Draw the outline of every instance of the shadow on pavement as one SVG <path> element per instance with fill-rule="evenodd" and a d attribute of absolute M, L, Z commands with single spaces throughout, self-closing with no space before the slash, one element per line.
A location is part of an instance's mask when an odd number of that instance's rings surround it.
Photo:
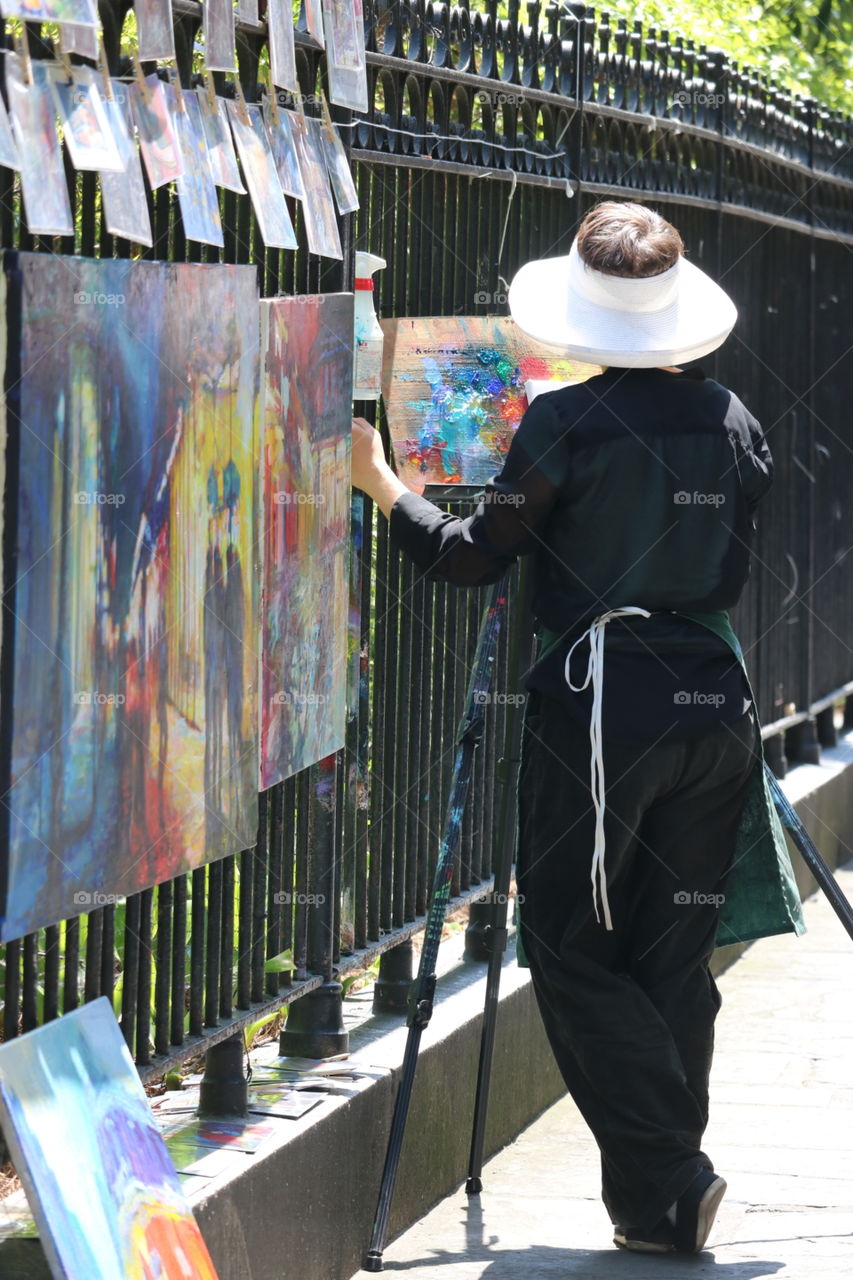
<path fill-rule="evenodd" d="M 464 1252 L 456 1253 L 438 1248 L 427 1257 L 399 1261 L 385 1260 L 384 1271 L 424 1271 L 426 1280 L 440 1267 L 468 1268 L 473 1264 L 487 1264 L 477 1274 L 477 1280 L 542 1280 L 577 1277 L 585 1280 L 675 1280 L 697 1280 L 712 1276 L 717 1280 L 752 1280 L 773 1275 L 786 1265 L 781 1259 L 756 1259 L 716 1264 L 711 1249 L 693 1257 L 679 1254 L 645 1255 L 618 1249 L 611 1245 L 602 1249 L 562 1248 L 535 1245 L 523 1248 L 500 1248 L 500 1238 L 492 1233 L 487 1239 L 482 1207 L 477 1198 L 470 1198 L 465 1211 L 466 1246 Z"/>
<path fill-rule="evenodd" d="M 487 1262 L 487 1267 L 477 1273 L 478 1280 L 544 1280 L 577 1277 L 587 1280 L 632 1280 L 693 1280 L 713 1276 L 717 1280 L 744 1280 L 773 1275 L 786 1265 L 783 1261 L 766 1259 L 716 1264 L 711 1250 L 695 1256 L 671 1255 L 642 1255 L 612 1248 L 608 1251 L 533 1246 L 522 1249 L 509 1249 L 493 1255 L 487 1244 L 458 1254 L 438 1249 L 426 1257 L 399 1262 L 385 1261 L 384 1272 L 416 1272 L 423 1269 L 427 1278 L 439 1267 L 464 1266 L 479 1262 Z"/>

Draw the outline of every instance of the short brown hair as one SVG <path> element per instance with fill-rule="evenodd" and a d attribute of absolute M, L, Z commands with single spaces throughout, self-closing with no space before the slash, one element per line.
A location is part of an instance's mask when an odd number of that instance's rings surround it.
<path fill-rule="evenodd" d="M 636 203 L 605 201 L 596 206 L 584 217 L 577 234 L 577 247 L 580 257 L 588 266 L 605 274 L 633 278 L 654 276 L 672 267 L 685 249 L 679 232 L 657 212 Z"/>

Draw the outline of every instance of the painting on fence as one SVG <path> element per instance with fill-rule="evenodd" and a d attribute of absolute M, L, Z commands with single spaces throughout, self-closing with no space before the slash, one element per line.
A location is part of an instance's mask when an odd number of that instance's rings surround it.
<path fill-rule="evenodd" d="M 224 245 L 217 190 L 211 165 L 198 96 L 191 90 L 181 90 L 178 98 L 173 84 L 163 85 L 170 108 L 178 141 L 184 161 L 184 173 L 176 179 L 176 185 L 184 232 L 187 238 L 220 247 Z"/>
<path fill-rule="evenodd" d="M 76 169 L 83 170 L 122 172 L 124 167 L 117 143 L 114 139 L 101 92 L 102 81 L 93 68 L 84 66 L 73 68 L 70 79 L 61 64 L 50 68 L 49 81 L 71 161 Z"/>
<path fill-rule="evenodd" d="M 216 1272 L 192 1212 L 183 1197 L 178 1178 L 108 1000 L 104 997 L 0 1047 L 0 1111 L 5 1137 L 28 1198 L 55 1280 L 189 1280 L 216 1280 Z"/>
<path fill-rule="evenodd" d="M 118 174 L 102 170 L 100 177 L 104 218 L 107 228 L 111 233 L 148 246 L 152 245 L 152 233 L 140 155 L 130 114 L 130 105 L 124 84 L 116 79 L 113 83 L 113 96 L 105 98 L 104 103 L 113 135 L 125 166 L 124 172 Z"/>
<path fill-rule="evenodd" d="M 3 711 L 11 776 L 3 782 L 8 890 L 1 937 L 13 938 L 253 844 L 257 825 L 257 602 L 256 541 L 258 357 L 258 302 L 254 267 L 74 259 L 24 253 L 5 257 L 9 294 L 7 424 L 19 474 L 11 654 L 14 703 Z"/>
<path fill-rule="evenodd" d="M 4 60 L 9 107 L 20 166 L 20 180 L 27 226 L 31 234 L 58 235 L 73 235 L 74 229 L 62 152 L 57 132 L 55 111 L 47 66 L 43 60 L 32 64 L 32 83 L 28 85 L 24 66 L 16 55 L 7 51 Z"/>
<path fill-rule="evenodd" d="M 243 107 L 237 102 L 228 99 L 227 107 L 233 133 L 243 172 L 264 242 L 266 246 L 296 249 L 298 245 L 293 225 L 278 176 L 261 109 L 253 104 Z"/>
<path fill-rule="evenodd" d="M 262 425 L 263 549 L 261 723 L 261 786 L 263 790 L 342 747 L 345 738 L 349 593 L 348 574 L 350 490 L 351 401 L 341 390 L 352 386 L 353 300 L 351 293 L 262 301 L 262 349 L 265 354 Z"/>
<path fill-rule="evenodd" d="M 17 18 L 32 23 L 45 22 L 71 23 L 94 28 L 99 27 L 96 0 L 0 0 L 0 13 L 7 18 Z"/>
<path fill-rule="evenodd" d="M 397 470 L 402 481 L 415 492 L 422 492 L 425 484 L 485 484 L 498 471 L 528 404 L 525 382 L 547 380 L 565 383 L 583 381 L 600 371 L 598 366 L 583 364 L 542 349 L 519 330 L 511 319 L 503 317 L 433 317 L 382 321 L 385 334 L 383 390 Z"/>

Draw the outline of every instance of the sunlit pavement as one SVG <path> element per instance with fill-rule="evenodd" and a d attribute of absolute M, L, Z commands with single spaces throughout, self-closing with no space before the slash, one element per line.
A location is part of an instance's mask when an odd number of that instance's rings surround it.
<path fill-rule="evenodd" d="M 706 1251 L 697 1257 L 632 1255 L 613 1248 L 609 1221 L 600 1201 L 597 1149 L 572 1102 L 564 1098 L 486 1165 L 481 1196 L 468 1199 L 462 1186 L 385 1250 L 386 1273 L 408 1272 L 425 1280 L 523 1280 L 540 1277 L 647 1277 L 651 1280 L 714 1276 L 727 1280 L 769 1276 L 812 1280 L 853 1278 L 853 944 L 821 893 L 806 902 L 807 935 L 773 938 L 754 944 L 739 962 L 717 980 L 725 1002 L 718 1019 L 709 1126 L 704 1146 L 729 1185 Z M 853 863 L 837 875 L 847 897 L 853 897 Z"/>

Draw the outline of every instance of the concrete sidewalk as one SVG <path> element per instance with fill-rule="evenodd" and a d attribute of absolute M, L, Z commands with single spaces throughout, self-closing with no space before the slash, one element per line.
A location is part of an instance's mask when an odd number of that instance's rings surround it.
<path fill-rule="evenodd" d="M 853 1276 L 853 944 L 821 893 L 806 902 L 807 935 L 768 939 L 756 944 L 718 980 L 724 1002 L 717 1024 L 717 1047 L 712 1081 L 711 1120 L 704 1146 L 730 1185 L 705 1252 L 697 1257 L 635 1255 L 613 1248 L 609 1220 L 599 1199 L 598 1151 L 571 1100 L 559 1101 L 485 1166 L 483 1195 L 468 1200 L 462 1186 L 385 1250 L 385 1272 L 407 1272 L 427 1280 L 531 1280 L 541 1277 L 639 1277 L 668 1280 L 713 1276 L 728 1280 L 775 1276 L 799 1280 L 839 1280 Z M 853 899 L 853 862 L 837 874 L 846 895 Z"/>

